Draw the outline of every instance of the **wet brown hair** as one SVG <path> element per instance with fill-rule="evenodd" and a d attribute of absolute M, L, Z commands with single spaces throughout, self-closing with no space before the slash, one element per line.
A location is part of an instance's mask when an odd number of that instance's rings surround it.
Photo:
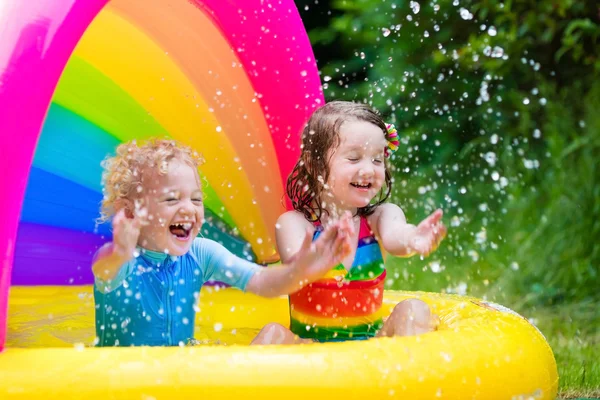
<path fill-rule="evenodd" d="M 340 144 L 339 133 L 341 125 L 345 122 L 356 120 L 374 124 L 382 130 L 382 135 L 387 136 L 386 125 L 381 116 L 365 104 L 342 101 L 333 101 L 316 110 L 312 115 L 302 132 L 301 143 L 301 156 L 287 179 L 286 192 L 292 202 L 294 210 L 302 212 L 308 221 L 320 221 L 324 210 L 320 201 L 321 196 L 330 173 L 329 162 L 334 150 Z M 392 181 L 387 162 L 385 160 L 385 185 L 376 197 L 376 202 L 358 209 L 357 215 L 364 216 L 372 214 L 379 205 L 386 201 L 390 194 L 392 186 Z"/>

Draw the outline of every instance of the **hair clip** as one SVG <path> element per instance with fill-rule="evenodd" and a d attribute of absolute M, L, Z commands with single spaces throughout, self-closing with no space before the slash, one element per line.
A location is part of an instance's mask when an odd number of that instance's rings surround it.
<path fill-rule="evenodd" d="M 388 158 L 398 149 L 399 145 L 399 136 L 397 130 L 393 124 L 386 124 L 387 133 L 386 138 L 388 143 L 385 152 L 385 157 Z"/>

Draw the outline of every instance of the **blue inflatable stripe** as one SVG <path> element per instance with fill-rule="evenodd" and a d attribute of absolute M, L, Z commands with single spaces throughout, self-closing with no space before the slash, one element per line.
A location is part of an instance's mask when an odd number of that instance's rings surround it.
<path fill-rule="evenodd" d="M 90 189 L 69 180 L 35 167 L 33 167 L 30 172 L 28 184 L 25 195 L 21 217 L 22 221 L 31 223 L 63 228 L 90 233 L 94 232 L 96 227 L 95 221 L 99 216 L 99 208 L 102 197 L 101 193 Z M 98 227 L 98 234 L 110 235 L 108 224 L 104 224 Z"/>
<path fill-rule="evenodd" d="M 101 192 L 101 179 L 102 169 L 100 163 L 108 154 L 113 154 L 120 141 L 105 131 L 82 117 L 59 105 L 51 104 L 34 156 L 33 165 L 34 166 L 98 192 Z"/>

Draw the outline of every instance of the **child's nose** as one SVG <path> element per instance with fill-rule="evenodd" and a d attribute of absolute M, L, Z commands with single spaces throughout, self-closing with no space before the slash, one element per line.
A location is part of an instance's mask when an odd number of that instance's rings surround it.
<path fill-rule="evenodd" d="M 184 216 L 191 216 L 195 213 L 195 208 L 191 200 L 185 200 L 187 201 L 183 201 L 179 210 L 179 213 L 183 215 Z"/>
<path fill-rule="evenodd" d="M 371 176 L 374 172 L 373 165 L 372 167 L 371 163 L 367 163 L 363 165 L 362 165 L 360 169 L 359 170 L 359 176 Z"/>

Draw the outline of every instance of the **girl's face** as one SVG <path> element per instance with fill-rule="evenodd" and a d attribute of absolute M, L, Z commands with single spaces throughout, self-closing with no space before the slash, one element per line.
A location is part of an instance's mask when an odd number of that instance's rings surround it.
<path fill-rule="evenodd" d="M 354 214 L 356 209 L 367 206 L 382 188 L 385 178 L 384 150 L 387 145 L 387 141 L 381 128 L 371 123 L 357 120 L 342 123 L 339 133 L 339 146 L 329 154 L 329 175 L 327 183 L 328 187 L 324 192 L 322 200 L 326 203 L 325 208 L 331 211 L 336 207 L 338 212 L 349 210 Z"/>
<path fill-rule="evenodd" d="M 174 159 L 169 162 L 167 174 L 163 175 L 151 172 L 145 181 L 149 182 L 143 186 L 143 205 L 146 209 L 148 224 L 142 227 L 138 241 L 139 245 L 147 249 L 167 253 L 171 255 L 179 256 L 188 252 L 201 227 L 204 218 L 203 197 L 198 173 L 188 163 Z"/>

